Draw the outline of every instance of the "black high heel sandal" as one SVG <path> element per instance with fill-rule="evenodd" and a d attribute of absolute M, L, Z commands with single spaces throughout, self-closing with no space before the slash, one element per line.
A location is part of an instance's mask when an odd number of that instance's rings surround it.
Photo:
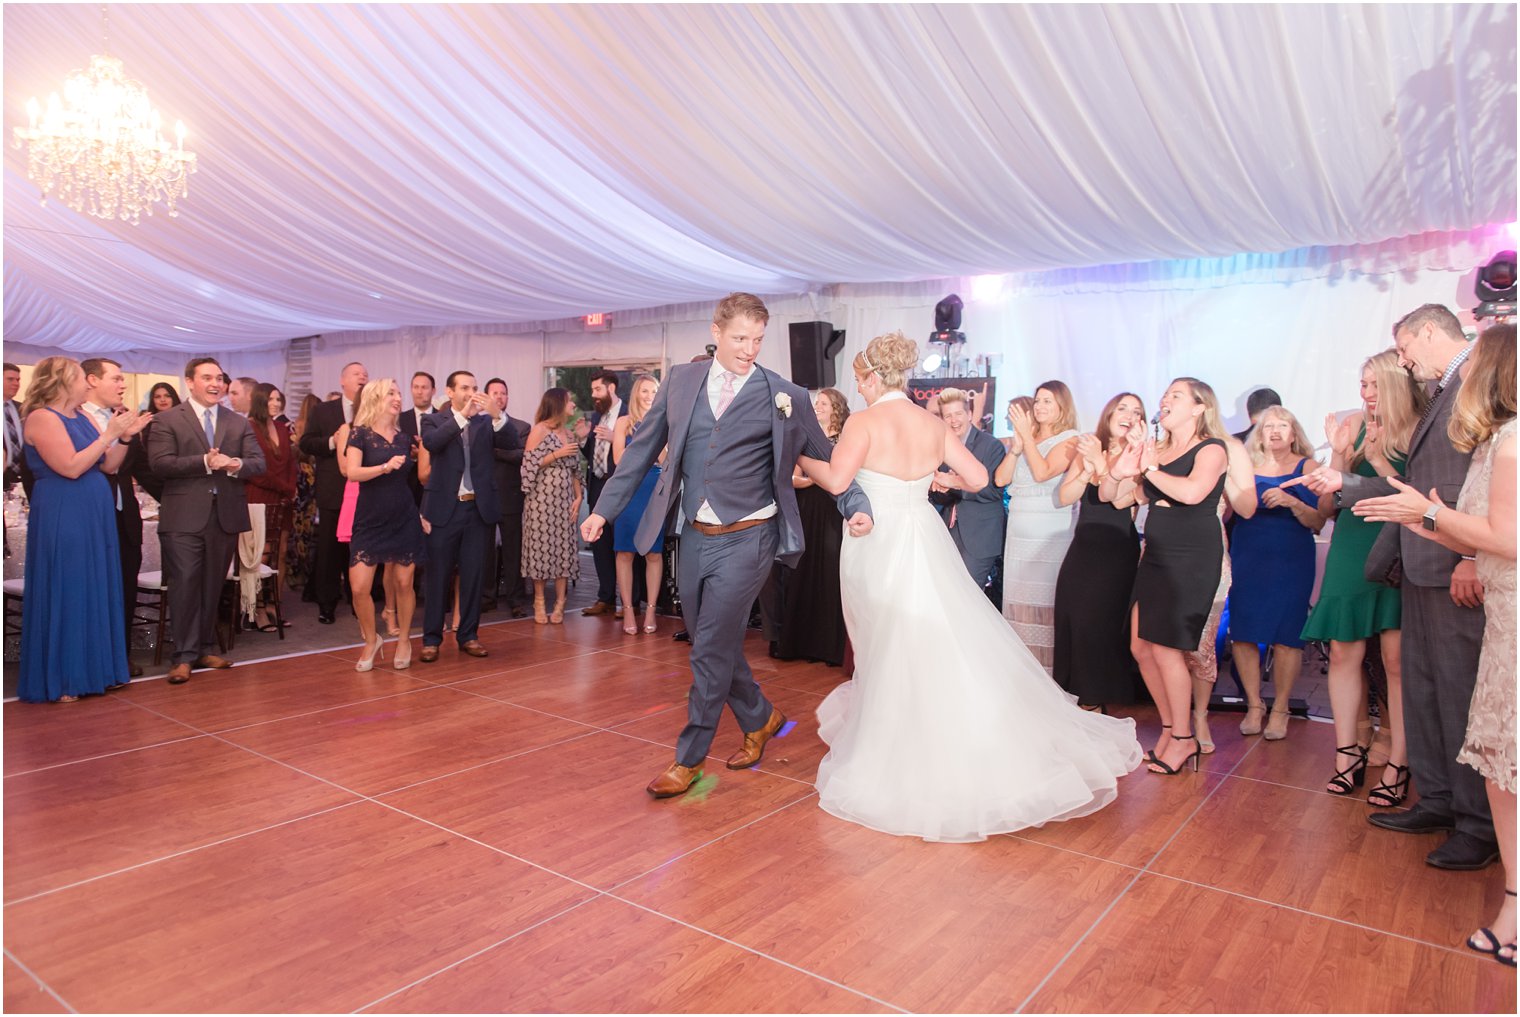
<path fill-rule="evenodd" d="M 1151 750 L 1147 751 L 1145 761 L 1148 762 L 1154 762 L 1159 764 L 1159 761 L 1155 754 L 1154 748 Z M 1168 724 L 1162 724 L 1161 727 L 1163 731 L 1170 731 L 1172 726 Z"/>
<path fill-rule="evenodd" d="M 1515 943 L 1501 944 L 1490 928 L 1481 928 L 1468 939 L 1466 943 L 1469 949 L 1479 953 L 1493 956 L 1497 961 L 1512 967 L 1516 967 Z M 1487 941 L 1487 945 L 1480 945 L 1474 942 L 1475 937 L 1482 935 Z M 1517 896 L 1516 891 L 1505 889 L 1505 895 L 1513 897 Z M 1507 948 L 1511 952 L 1507 957 L 1499 952 Z"/>
<path fill-rule="evenodd" d="M 1326 788 L 1327 793 L 1342 796 L 1350 794 L 1354 787 L 1360 787 L 1364 785 L 1369 749 L 1358 744 L 1336 747 L 1337 754 L 1354 756 L 1353 764 L 1349 767 L 1339 770 L 1328 780 Z"/>
<path fill-rule="evenodd" d="M 1369 792 L 1367 801 L 1371 805 L 1384 808 L 1398 807 L 1407 797 L 1410 783 L 1410 767 L 1388 763 L 1398 775 L 1393 785 L 1382 781 Z"/>
<path fill-rule="evenodd" d="M 1200 746 L 1181 761 L 1175 769 L 1152 754 L 1150 762 L 1161 769 L 1149 771 L 1161 775 L 1175 775 L 1182 772 L 1183 767 L 1191 760 L 1193 772 L 1197 772 L 1202 753 Z M 1184 736 L 1172 735 L 1173 741 L 1199 741 L 1194 734 Z"/>

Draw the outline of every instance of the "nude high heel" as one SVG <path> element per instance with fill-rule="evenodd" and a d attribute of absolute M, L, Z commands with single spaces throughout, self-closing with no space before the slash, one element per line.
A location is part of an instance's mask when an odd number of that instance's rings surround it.
<path fill-rule="evenodd" d="M 375 643 L 366 655 L 361 657 L 354 669 L 359 672 L 370 672 L 378 661 L 383 660 L 384 639 L 377 634 Z"/>

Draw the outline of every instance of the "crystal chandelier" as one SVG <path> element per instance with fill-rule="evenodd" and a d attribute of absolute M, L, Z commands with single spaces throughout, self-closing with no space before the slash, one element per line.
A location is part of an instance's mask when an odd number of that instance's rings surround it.
<path fill-rule="evenodd" d="M 40 186 L 44 205 L 51 193 L 73 209 L 103 219 L 119 219 L 137 225 L 142 214 L 152 215 L 155 202 L 163 201 L 171 218 L 177 215 L 177 202 L 188 194 L 187 177 L 196 170 L 196 155 L 184 151 L 184 123 L 175 123 L 176 142 L 172 144 L 160 134 L 161 116 L 152 106 L 144 87 L 125 76 L 121 60 L 107 55 L 94 55 L 87 71 L 75 71 L 65 82 L 62 100 L 57 93 L 50 94 L 45 112 L 34 97 L 27 104 L 30 127 L 14 129 L 15 146 L 28 149 L 28 177 Z"/>

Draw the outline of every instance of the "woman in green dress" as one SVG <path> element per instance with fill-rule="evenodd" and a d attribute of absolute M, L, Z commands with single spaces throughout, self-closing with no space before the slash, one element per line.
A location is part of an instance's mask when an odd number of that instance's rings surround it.
<path fill-rule="evenodd" d="M 1383 524 L 1368 522 L 1347 511 L 1337 514 L 1319 597 L 1302 631 L 1302 639 L 1330 642 L 1329 689 L 1337 743 L 1335 772 L 1326 785 L 1327 792 L 1345 796 L 1364 783 L 1369 747 L 1360 743 L 1360 731 L 1367 721 L 1368 691 L 1363 666 L 1367 639 L 1378 636 L 1389 688 L 1382 716 L 1390 738 L 1388 760 L 1379 784 L 1368 795 L 1369 804 L 1385 807 L 1400 805 L 1408 794 L 1409 781 L 1401 699 L 1400 623 L 1401 603 L 1398 588 L 1366 580 L 1363 567 Z M 1389 349 L 1363 362 L 1360 391 L 1364 407 L 1338 423 L 1333 414 L 1326 419 L 1333 468 L 1369 477 L 1401 475 L 1410 440 L 1428 399 L 1425 392 L 1399 365 L 1396 351 Z M 1333 495 L 1326 495 L 1318 506 L 1323 514 L 1334 513 Z"/>

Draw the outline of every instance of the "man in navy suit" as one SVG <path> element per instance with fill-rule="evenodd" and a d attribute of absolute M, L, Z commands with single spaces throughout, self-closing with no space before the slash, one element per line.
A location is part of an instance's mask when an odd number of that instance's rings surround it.
<path fill-rule="evenodd" d="M 941 515 L 945 518 L 956 546 L 970 574 L 979 587 L 986 589 L 1004 545 L 1007 515 L 1003 500 L 1003 490 L 991 481 L 979 491 L 969 491 L 959 486 L 958 478 L 943 465 L 932 489 L 944 493 L 943 499 L 936 499 Z M 988 471 L 991 479 L 1007 454 L 1002 442 L 972 425 L 966 392 L 948 387 L 939 396 L 940 414 L 950 431 L 959 438 Z M 1001 606 L 1001 590 L 994 590 L 994 602 Z"/>
<path fill-rule="evenodd" d="M 615 467 L 611 451 L 612 433 L 618 418 L 629 414 L 628 406 L 618 395 L 619 379 L 614 372 L 603 370 L 591 378 L 591 392 L 594 406 L 586 433 L 577 435 L 582 439 L 582 451 L 587 465 L 588 505 L 594 506 L 608 480 L 612 477 Z M 591 546 L 598 581 L 596 602 L 581 613 L 588 616 L 616 614 L 615 596 L 616 572 L 612 529 L 607 529 Z"/>
<path fill-rule="evenodd" d="M 768 319 L 766 306 L 754 295 L 735 292 L 718 304 L 711 329 L 716 347 L 714 362 L 674 366 L 623 458 L 623 468 L 609 482 L 580 532 L 591 543 L 628 504 L 653 461 L 669 443 L 667 464 L 641 518 L 635 540 L 649 547 L 662 527 L 680 517 L 684 522 L 678 582 L 686 628 L 693 635 L 687 724 L 678 740 L 675 761 L 645 789 L 656 798 L 683 795 L 699 777 L 725 704 L 732 710 L 744 735 L 742 747 L 726 760 L 730 769 L 747 769 L 760 761 L 765 745 L 786 722 L 757 685 L 743 652 L 745 621 L 774 560 L 793 567 L 803 551 L 803 535 L 791 476 L 800 454 L 829 460 L 833 449 L 818 423 L 806 391 L 756 364 Z M 836 499 L 856 536 L 870 531 L 869 500 L 856 485 Z"/>
<path fill-rule="evenodd" d="M 435 378 L 429 372 L 419 371 L 413 374 L 410 384 L 414 407 L 402 413 L 398 421 L 399 430 L 411 437 L 414 448 L 419 444 L 422 431 L 422 420 L 434 411 L 433 402 L 436 386 Z M 412 490 L 414 500 L 420 507 L 424 490 L 416 470 L 408 472 L 408 483 Z"/>
<path fill-rule="evenodd" d="M 478 389 L 473 373 L 455 370 L 445 382 L 449 405 L 423 418 L 422 443 L 432 460 L 422 505 L 428 559 L 423 647 L 419 659 L 424 664 L 438 660 L 445 611 L 450 605 L 449 577 L 457 564 L 460 578 L 460 621 L 456 636 L 461 651 L 480 658 L 489 654 L 477 639 L 484 571 L 501 511 L 494 473 L 495 449 L 511 450 L 518 437 L 495 402 Z"/>

